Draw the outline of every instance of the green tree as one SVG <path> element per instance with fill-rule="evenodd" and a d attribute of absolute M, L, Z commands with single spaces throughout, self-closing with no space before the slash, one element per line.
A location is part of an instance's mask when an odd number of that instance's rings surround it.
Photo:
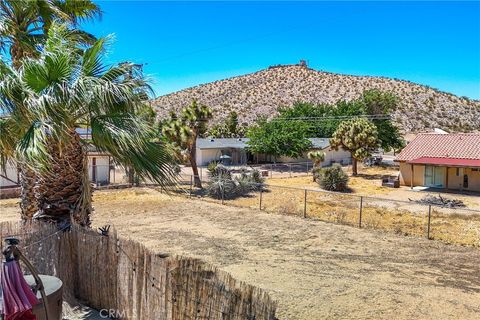
<path fill-rule="evenodd" d="M 352 156 L 352 171 L 354 176 L 357 175 L 357 160 L 361 161 L 370 156 L 373 151 L 379 146 L 378 133 L 374 124 L 366 119 L 362 118 L 356 118 L 342 122 L 330 140 L 330 146 L 336 150 L 340 148 L 350 152 Z"/>
<path fill-rule="evenodd" d="M 250 140 L 248 142 L 248 149 L 253 153 L 259 153 L 268 154 L 276 157 L 285 156 L 295 158 L 301 157 L 304 153 L 312 147 L 312 143 L 308 138 L 308 127 L 302 122 L 291 121 L 278 119 L 268 121 L 264 119 L 260 119 L 255 126 L 251 127 L 247 132 L 247 136 Z"/>
<path fill-rule="evenodd" d="M 210 108 L 206 106 L 198 104 L 196 100 L 193 100 L 191 105 L 183 109 L 179 117 L 176 115 L 171 113 L 169 119 L 163 123 L 162 132 L 166 139 L 173 147 L 177 151 L 177 155 L 180 159 L 189 161 L 191 166 L 194 177 L 194 185 L 199 188 L 202 188 L 202 186 L 198 171 L 198 167 L 196 161 L 196 139 L 206 133 L 208 120 L 212 118 L 212 112 Z"/>
<path fill-rule="evenodd" d="M 319 167 L 320 169 L 321 164 L 325 159 L 325 153 L 322 151 L 318 150 L 309 151 L 307 155 L 310 160 L 312 160 L 313 164 L 312 172 L 316 172 Z M 316 179 L 316 175 L 314 174 L 313 174 L 313 180 L 315 183 Z"/>
<path fill-rule="evenodd" d="M 154 134 L 150 125 L 137 116 L 137 111 L 150 91 L 150 87 L 142 76 L 131 77 L 133 64 L 106 66 L 102 63 L 107 38 L 99 39 L 91 46 L 79 51 L 77 45 L 68 41 L 70 31 L 65 26 L 54 23 L 49 30 L 49 37 L 38 58 L 26 58 L 18 69 L 13 68 L 1 60 L 0 67 L 0 109 L 6 110 L 9 116 L 0 121 L 2 154 L 14 155 L 16 160 L 26 164 L 32 170 L 39 173 L 40 180 L 35 183 L 39 209 L 37 217 L 58 221 L 68 221 L 72 218 L 82 225 L 90 225 L 92 193 L 89 182 L 87 158 L 87 143 L 81 140 L 76 131 L 78 127 L 91 127 L 92 142 L 98 150 L 108 152 L 117 162 L 134 169 L 141 177 L 153 180 L 166 187 L 174 178 L 171 155 L 163 144 L 153 143 Z"/>
<path fill-rule="evenodd" d="M 398 129 L 387 116 L 396 110 L 399 103 L 398 97 L 391 93 L 375 89 L 371 90 L 365 90 L 360 98 L 349 101 L 341 100 L 332 105 L 330 104 L 321 104 L 317 105 L 309 103 L 301 102 L 294 103 L 292 107 L 283 107 L 279 108 L 279 118 L 288 119 L 294 118 L 308 126 L 308 137 L 331 137 L 342 121 L 352 117 L 366 115 L 384 116 L 384 119 L 373 119 L 372 122 L 376 125 L 382 149 L 388 152 L 392 149 L 397 150 L 402 149 L 405 144 Z"/>
<path fill-rule="evenodd" d="M 399 102 L 398 98 L 393 93 L 385 92 L 375 89 L 371 90 L 367 90 L 363 92 L 361 100 L 364 105 L 365 113 L 368 115 L 388 115 L 396 110 Z M 388 153 L 391 149 L 400 150 L 405 146 L 405 142 L 402 138 L 399 129 L 394 125 L 390 119 L 374 119 L 372 121 L 377 128 L 381 148 Z"/>
<path fill-rule="evenodd" d="M 326 137 L 331 137 L 337 128 L 339 124 L 343 121 L 345 117 L 359 116 L 364 114 L 363 104 L 357 100 L 351 101 L 339 101 L 335 104 L 320 104 L 316 105 L 311 103 L 301 102 L 297 102 L 291 107 L 283 107 L 279 108 L 279 114 L 278 118 L 287 119 L 296 119 L 297 123 L 303 123 L 308 129 L 308 137 L 317 137 L 321 138 Z"/>

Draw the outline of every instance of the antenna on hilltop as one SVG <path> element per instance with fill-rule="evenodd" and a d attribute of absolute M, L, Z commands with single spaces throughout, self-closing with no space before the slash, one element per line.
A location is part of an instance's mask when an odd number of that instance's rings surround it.
<path fill-rule="evenodd" d="M 307 60 L 303 60 L 303 59 L 299 61 L 298 65 L 303 67 L 307 67 Z"/>

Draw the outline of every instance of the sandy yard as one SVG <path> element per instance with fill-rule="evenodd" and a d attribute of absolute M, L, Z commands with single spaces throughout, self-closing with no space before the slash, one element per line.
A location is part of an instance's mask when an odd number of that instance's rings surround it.
<path fill-rule="evenodd" d="M 270 214 L 253 209 L 230 207 L 182 197 L 168 196 L 149 189 L 131 189 L 127 190 L 96 192 L 94 222 L 95 227 L 107 224 L 114 224 L 121 235 L 133 238 L 160 252 L 198 257 L 219 266 L 237 278 L 265 289 L 279 302 L 278 315 L 281 319 L 480 319 L 480 252 L 477 248 L 449 245 L 420 238 L 399 236 L 284 215 Z M 17 200 L 1 200 L 1 220 L 16 220 L 18 216 Z"/>

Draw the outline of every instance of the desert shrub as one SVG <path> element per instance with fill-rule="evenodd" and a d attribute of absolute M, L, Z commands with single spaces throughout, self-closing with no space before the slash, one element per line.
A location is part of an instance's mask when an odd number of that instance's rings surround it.
<path fill-rule="evenodd" d="M 238 195 L 243 195 L 256 190 L 256 183 L 252 181 L 251 177 L 250 176 L 245 174 L 241 174 L 240 176 L 236 177 L 235 181 L 236 183 L 236 191 Z"/>
<path fill-rule="evenodd" d="M 239 196 L 245 195 L 251 192 L 260 190 L 263 186 L 264 179 L 263 178 L 258 170 L 254 170 L 250 172 L 243 170 L 239 176 L 233 178 L 230 169 L 220 164 L 216 164 L 214 168 L 212 165 L 211 171 L 209 168 L 209 173 L 210 181 L 208 182 L 207 191 L 210 196 L 218 199 L 222 198 L 222 194 L 225 199 L 230 199 Z"/>
<path fill-rule="evenodd" d="M 263 184 L 265 180 L 261 173 L 258 169 L 255 169 L 250 172 L 251 179 L 256 183 L 259 184 Z"/>
<path fill-rule="evenodd" d="M 328 168 L 323 168 L 317 171 L 317 181 L 321 188 L 326 190 L 335 191 L 346 191 L 348 186 L 348 177 L 339 164 L 335 164 Z"/>
<path fill-rule="evenodd" d="M 208 173 L 209 178 L 211 179 L 218 176 L 222 176 L 224 178 L 229 177 L 231 180 L 231 171 L 225 166 L 219 163 L 215 162 L 211 162 L 207 167 Z"/>
<path fill-rule="evenodd" d="M 211 176 L 208 182 L 207 187 L 207 191 L 208 195 L 212 197 L 217 199 L 221 199 L 222 197 L 226 199 L 231 198 L 235 196 L 237 192 L 237 186 L 232 178 L 231 173 L 219 170 L 217 173 L 215 170 L 215 175 Z"/>

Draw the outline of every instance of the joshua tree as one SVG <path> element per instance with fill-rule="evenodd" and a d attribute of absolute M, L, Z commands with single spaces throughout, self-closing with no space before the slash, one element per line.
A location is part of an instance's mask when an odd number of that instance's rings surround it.
<path fill-rule="evenodd" d="M 357 118 L 345 121 L 340 124 L 330 141 L 331 147 L 336 150 L 340 147 L 352 154 L 352 172 L 354 176 L 357 175 L 357 160 L 363 160 L 371 155 L 372 151 L 379 147 L 380 143 L 375 125 L 371 122 L 364 118 Z"/>
<path fill-rule="evenodd" d="M 107 152 L 118 162 L 133 168 L 138 175 L 154 180 L 163 185 L 168 184 L 174 177 L 169 153 L 163 145 L 152 142 L 154 135 L 150 125 L 137 116 L 137 111 L 150 92 L 150 87 L 141 74 L 132 71 L 135 66 L 131 64 L 124 64 L 108 67 L 101 62 L 107 39 L 99 39 L 88 49 L 79 50 L 76 44 L 68 41 L 70 32 L 66 26 L 54 23 L 49 30 L 49 36 L 38 58 L 25 58 L 18 69 L 12 68 L 2 60 L 0 64 L 0 108 L 6 111 L 8 116 L 0 121 L 2 156 L 12 156 L 38 174 L 39 180 L 35 182 L 36 192 L 35 196 L 39 205 L 37 216 L 60 221 L 68 220 L 72 216 L 78 223 L 89 226 L 90 220 L 92 191 L 90 187 L 86 154 L 87 142 L 81 140 L 76 131 L 77 127 L 90 127 L 93 145 L 99 150 Z"/>
<path fill-rule="evenodd" d="M 170 114 L 170 118 L 163 124 L 162 131 L 163 134 L 172 145 L 177 152 L 177 156 L 182 160 L 186 159 L 190 163 L 194 177 L 194 185 L 199 188 L 202 188 L 202 186 L 198 171 L 196 160 L 196 142 L 197 138 L 205 133 L 207 129 L 207 121 L 212 118 L 212 112 L 210 108 L 206 106 L 200 105 L 194 99 L 191 105 L 183 109 L 179 118 L 173 113 Z"/>
<path fill-rule="evenodd" d="M 312 170 L 313 174 L 313 180 L 315 183 L 316 179 L 316 175 L 315 172 L 320 168 L 321 164 L 325 159 L 325 153 L 321 151 L 317 150 L 313 150 L 315 151 L 309 151 L 307 155 L 310 160 L 312 160 L 313 166 Z"/>

